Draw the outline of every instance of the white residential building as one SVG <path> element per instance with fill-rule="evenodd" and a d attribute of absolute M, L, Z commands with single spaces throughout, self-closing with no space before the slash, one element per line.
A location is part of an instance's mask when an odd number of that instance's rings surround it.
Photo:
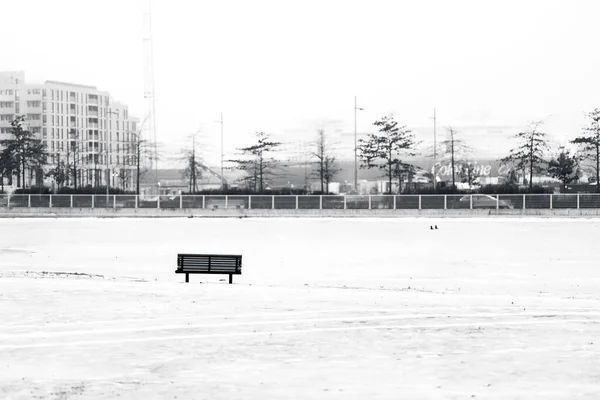
<path fill-rule="evenodd" d="M 111 100 L 109 93 L 90 86 L 51 81 L 40 84 L 26 83 L 24 71 L 16 72 L 0 72 L 0 140 L 11 138 L 11 122 L 18 116 L 25 117 L 27 129 L 34 133 L 47 145 L 49 168 L 65 163 L 71 165 L 71 171 L 76 170 L 76 174 L 71 173 L 68 186 L 104 186 L 109 178 L 111 187 L 130 189 L 134 186 L 135 165 L 134 152 L 135 134 L 137 130 L 137 119 L 130 116 L 126 105 Z M 27 182 L 41 184 L 42 176 L 31 174 L 25 178 Z M 53 179 L 45 178 L 44 183 L 48 185 L 54 185 Z"/>

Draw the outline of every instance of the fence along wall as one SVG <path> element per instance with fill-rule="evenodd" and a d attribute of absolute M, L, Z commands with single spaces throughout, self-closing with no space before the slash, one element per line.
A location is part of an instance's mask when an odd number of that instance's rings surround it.
<path fill-rule="evenodd" d="M 152 197 L 131 195 L 32 195 L 0 195 L 0 207 L 17 208 L 58 208 L 139 209 L 149 208 L 166 209 L 269 209 L 326 210 L 330 209 L 369 210 L 387 209 L 396 210 L 416 210 L 473 209 L 575 209 L 600 208 L 600 194 L 523 194 L 490 196 L 484 195 L 385 195 L 303 195 L 299 196 L 289 195 L 274 196 L 264 195 L 195 195 L 161 196 Z"/>

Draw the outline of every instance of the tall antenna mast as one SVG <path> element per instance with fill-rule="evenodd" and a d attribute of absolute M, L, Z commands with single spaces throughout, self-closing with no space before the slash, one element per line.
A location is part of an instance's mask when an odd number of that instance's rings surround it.
<path fill-rule="evenodd" d="M 434 158 L 432 173 L 433 171 L 433 189 L 434 193 L 436 192 L 437 180 L 436 174 L 437 154 L 437 150 L 436 129 L 436 110 L 434 107 L 433 114 L 433 121 L 434 125 L 433 129 L 434 135 L 434 149 L 433 160 Z"/>
<path fill-rule="evenodd" d="M 155 108 L 154 73 L 153 53 L 152 34 L 151 7 L 151 0 L 148 0 L 147 7 L 147 11 L 144 15 L 144 54 L 145 58 L 144 67 L 144 96 L 146 100 L 146 109 L 148 122 L 147 135 L 147 139 L 151 141 L 153 145 L 153 161 L 156 183 L 156 191 L 160 194 L 158 170 L 158 157 L 156 131 Z"/>

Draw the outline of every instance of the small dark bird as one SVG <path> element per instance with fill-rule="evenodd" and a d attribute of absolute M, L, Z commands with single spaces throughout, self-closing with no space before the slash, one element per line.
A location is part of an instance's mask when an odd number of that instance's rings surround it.
<path fill-rule="evenodd" d="M 433 230 L 433 226 L 430 226 L 430 230 Z"/>
<path fill-rule="evenodd" d="M 436 224 L 435 227 L 436 231 L 438 228 Z"/>

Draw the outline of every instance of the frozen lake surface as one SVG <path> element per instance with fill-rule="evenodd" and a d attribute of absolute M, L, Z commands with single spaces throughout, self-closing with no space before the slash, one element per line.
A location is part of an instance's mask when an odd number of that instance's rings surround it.
<path fill-rule="evenodd" d="M 592 219 L 495 218 L 483 219 L 182 219 L 0 219 L 0 399 L 112 399 L 116 398 L 163 399 L 473 399 L 600 399 L 600 256 L 597 249 L 600 221 Z M 243 254 L 243 274 L 227 285 L 227 276 L 191 275 L 189 285 L 175 272 L 177 252 Z"/>

